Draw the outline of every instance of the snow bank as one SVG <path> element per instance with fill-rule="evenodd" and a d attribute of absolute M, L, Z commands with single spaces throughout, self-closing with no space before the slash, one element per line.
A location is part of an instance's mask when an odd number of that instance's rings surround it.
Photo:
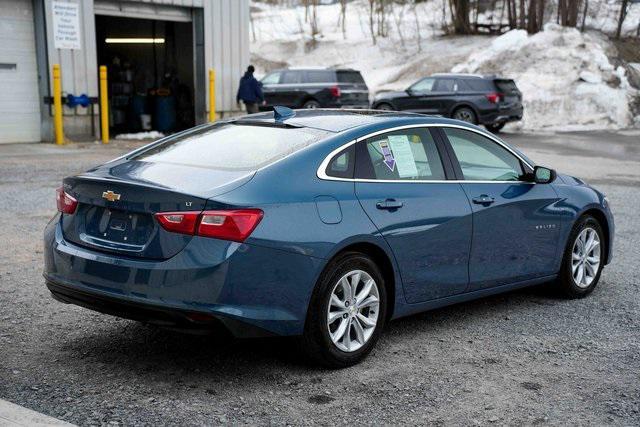
<path fill-rule="evenodd" d="M 526 129 L 576 129 L 623 128 L 631 126 L 633 120 L 629 105 L 636 92 L 629 84 L 623 67 L 614 67 L 609 61 L 604 51 L 607 41 L 595 35 L 585 34 L 575 29 L 561 27 L 554 24 L 547 24 L 542 32 L 529 36 L 522 30 L 513 30 L 495 39 L 488 48 L 472 55 L 464 62 L 452 68 L 453 72 L 496 74 L 514 79 L 523 94 L 524 118 L 517 126 Z"/>
<path fill-rule="evenodd" d="M 133 133 L 119 134 L 114 138 L 117 140 L 140 140 L 153 139 L 153 140 L 161 138 L 165 136 L 163 133 L 156 131 L 144 131 L 146 132 Z"/>

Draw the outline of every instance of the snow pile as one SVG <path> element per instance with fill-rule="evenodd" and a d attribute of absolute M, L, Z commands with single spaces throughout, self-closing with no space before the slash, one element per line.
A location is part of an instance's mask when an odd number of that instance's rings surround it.
<path fill-rule="evenodd" d="M 119 134 L 114 138 L 117 140 L 144 140 L 151 139 L 153 140 L 161 138 L 165 136 L 163 133 L 156 131 L 143 131 L 145 132 L 133 133 Z"/>
<path fill-rule="evenodd" d="M 631 126 L 633 120 L 629 105 L 637 93 L 629 84 L 623 67 L 614 68 L 605 54 L 606 41 L 595 35 L 581 33 L 577 29 L 560 27 L 554 24 L 547 24 L 542 32 L 529 36 L 524 30 L 513 30 L 495 39 L 488 48 L 472 55 L 464 62 L 452 68 L 452 72 L 495 74 L 514 79 L 523 94 L 524 118 L 517 126 L 527 129 L 540 129 L 545 128 L 569 130 L 574 129 L 622 128 Z"/>

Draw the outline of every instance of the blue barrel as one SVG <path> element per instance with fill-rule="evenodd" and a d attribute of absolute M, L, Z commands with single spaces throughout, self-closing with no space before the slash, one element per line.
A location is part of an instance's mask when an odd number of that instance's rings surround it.
<path fill-rule="evenodd" d="M 154 116 L 155 130 L 162 132 L 170 132 L 176 127 L 176 99 L 172 96 L 156 96 L 154 106 Z"/>

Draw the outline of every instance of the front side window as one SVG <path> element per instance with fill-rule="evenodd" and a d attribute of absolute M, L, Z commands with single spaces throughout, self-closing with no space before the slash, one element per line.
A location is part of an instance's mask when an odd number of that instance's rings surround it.
<path fill-rule="evenodd" d="M 520 181 L 523 175 L 523 170 L 519 159 L 506 149 L 490 139 L 471 131 L 452 128 L 443 128 L 458 160 L 465 180 L 496 181 Z"/>
<path fill-rule="evenodd" d="M 300 83 L 301 79 L 300 80 L 300 75 L 301 73 L 297 71 L 285 71 L 282 75 L 282 77 L 280 81 L 281 84 L 293 84 Z"/>
<path fill-rule="evenodd" d="M 428 129 L 422 128 L 415 128 L 396 131 L 372 137 L 359 143 L 356 171 L 356 178 L 374 180 L 445 180 L 445 175 L 441 160 L 435 143 Z"/>
<path fill-rule="evenodd" d="M 277 84 L 279 83 L 280 77 L 282 73 L 280 72 L 273 72 L 275 73 L 271 73 L 266 76 L 261 80 L 262 84 L 266 85 Z"/>
<path fill-rule="evenodd" d="M 430 92 L 434 89 L 433 88 L 435 81 L 435 79 L 431 78 L 426 78 L 422 80 L 421 80 L 410 87 L 410 90 L 414 92 L 419 92 L 421 93 Z"/>
<path fill-rule="evenodd" d="M 453 92 L 458 89 L 457 88 L 456 81 L 453 79 L 438 79 L 435 85 L 435 91 L 442 92 Z"/>

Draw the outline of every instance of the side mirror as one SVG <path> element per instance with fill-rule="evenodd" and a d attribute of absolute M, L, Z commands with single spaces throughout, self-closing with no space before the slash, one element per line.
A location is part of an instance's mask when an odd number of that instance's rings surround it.
<path fill-rule="evenodd" d="M 533 173 L 534 183 L 545 184 L 553 182 L 556 178 L 557 174 L 556 174 L 555 170 L 548 168 L 540 166 L 536 166 Z"/>
<path fill-rule="evenodd" d="M 410 88 L 408 88 L 404 91 L 410 96 L 412 96 L 414 93 L 414 91 Z"/>

